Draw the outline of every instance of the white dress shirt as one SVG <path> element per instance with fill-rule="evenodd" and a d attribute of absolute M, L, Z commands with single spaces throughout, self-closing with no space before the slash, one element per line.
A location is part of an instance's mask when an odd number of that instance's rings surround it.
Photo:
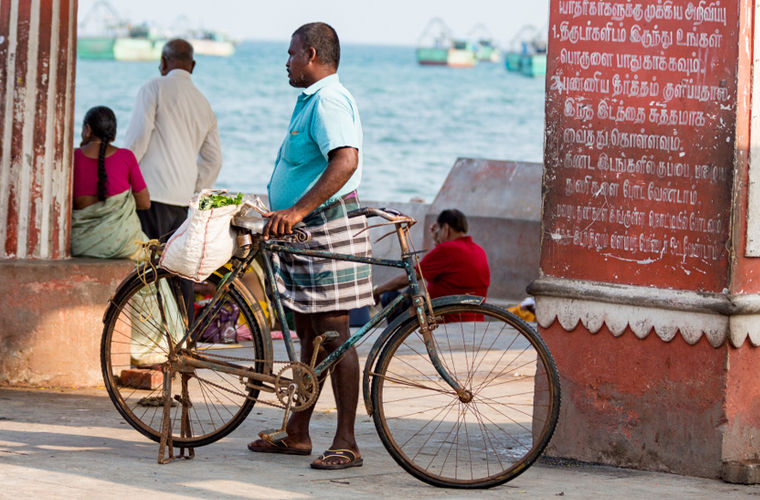
<path fill-rule="evenodd" d="M 222 165 L 222 156 L 216 117 L 206 99 L 193 83 L 189 72 L 181 69 L 174 69 L 164 76 L 150 80 L 138 92 L 136 104 L 126 135 L 127 147 L 135 154 L 149 191 L 151 200 L 177 206 L 187 206 L 194 193 L 204 188 L 209 188 L 214 185 Z"/>

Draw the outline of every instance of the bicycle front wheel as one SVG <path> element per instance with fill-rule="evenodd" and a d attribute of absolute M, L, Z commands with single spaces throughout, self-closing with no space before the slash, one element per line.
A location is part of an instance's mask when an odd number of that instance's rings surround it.
<path fill-rule="evenodd" d="M 440 487 L 485 488 L 501 484 L 519 475 L 535 461 L 549 442 L 558 418 L 560 399 L 559 377 L 555 364 L 543 341 L 528 324 L 503 309 L 488 305 L 457 304 L 434 307 L 438 324 L 433 333 L 434 344 L 441 364 L 456 382 L 470 394 L 461 398 L 442 378 L 429 357 L 416 318 L 401 327 L 387 342 L 373 371 L 372 396 L 374 422 L 382 442 L 398 464 L 420 480 Z"/>
<path fill-rule="evenodd" d="M 162 371 L 167 365 L 169 336 L 175 344 L 185 335 L 187 317 L 177 277 L 166 271 L 146 269 L 130 278 L 112 300 L 104 318 L 104 328 L 101 344 L 101 363 L 105 386 L 114 405 L 127 422 L 148 438 L 160 442 L 164 399 L 162 383 Z M 210 364 L 206 367 L 174 374 L 171 381 L 171 430 L 175 446 L 194 447 L 209 444 L 227 435 L 243 421 L 253 407 L 258 390 L 247 387 L 245 378 L 218 371 Z M 225 323 L 235 322 L 236 337 L 228 344 L 184 342 L 180 347 L 209 359 L 218 359 L 260 372 L 267 369 L 262 335 L 250 306 L 241 294 L 233 286 L 224 297 L 217 314 L 226 314 Z M 182 434 L 182 399 L 184 393 L 189 401 L 184 438 Z M 214 291 L 220 278 L 213 275 L 205 288 Z M 237 320 L 229 320 L 230 310 L 239 311 Z M 211 325 L 222 323 L 212 318 Z"/>

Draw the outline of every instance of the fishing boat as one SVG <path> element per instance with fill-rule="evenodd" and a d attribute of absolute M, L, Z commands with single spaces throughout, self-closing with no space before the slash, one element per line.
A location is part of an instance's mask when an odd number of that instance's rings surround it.
<path fill-rule="evenodd" d="M 193 47 L 195 55 L 224 57 L 228 57 L 234 54 L 237 43 L 225 34 L 218 31 L 204 28 L 200 28 L 193 24 L 187 16 L 183 14 L 175 19 L 170 25 L 169 30 L 178 37 L 187 40 Z"/>
<path fill-rule="evenodd" d="M 499 61 L 501 54 L 500 50 L 494 45 L 493 38 L 489 30 L 481 22 L 472 28 L 468 35 L 469 39 L 474 40 L 474 44 L 476 48 L 476 59 L 481 62 L 491 62 L 495 63 Z"/>
<path fill-rule="evenodd" d="M 77 54 L 80 59 L 102 59 L 124 61 L 140 61 L 159 60 L 166 37 L 160 36 L 156 30 L 150 28 L 145 24 L 133 25 L 121 18 L 116 10 L 106 0 L 102 0 L 94 4 L 79 26 L 79 35 L 77 41 Z"/>
<path fill-rule="evenodd" d="M 521 73 L 526 76 L 533 77 L 541 77 L 546 75 L 546 42 L 540 31 L 533 26 L 525 25 L 513 39 L 510 44 L 510 49 L 505 55 L 505 66 L 508 71 Z"/>
<path fill-rule="evenodd" d="M 236 43 L 220 32 L 205 30 L 199 30 L 190 34 L 187 38 L 192 45 L 196 55 L 202 55 L 224 57 L 228 57 L 234 54 Z"/>
<path fill-rule="evenodd" d="M 477 63 L 476 48 L 468 41 L 454 39 L 448 26 L 439 18 L 433 18 L 421 35 L 416 52 L 417 61 L 421 65 L 436 65 L 454 67 L 472 67 Z"/>

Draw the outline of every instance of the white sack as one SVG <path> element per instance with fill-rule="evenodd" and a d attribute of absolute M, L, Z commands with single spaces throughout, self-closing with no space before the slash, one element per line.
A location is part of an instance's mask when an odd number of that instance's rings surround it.
<path fill-rule="evenodd" d="M 232 257 L 236 243 L 236 235 L 230 224 L 232 217 L 241 209 L 241 205 L 232 205 L 201 211 L 198 206 L 200 199 L 214 191 L 204 190 L 190 202 L 189 216 L 168 241 L 159 261 L 159 266 L 187 279 L 197 282 L 203 281 Z"/>

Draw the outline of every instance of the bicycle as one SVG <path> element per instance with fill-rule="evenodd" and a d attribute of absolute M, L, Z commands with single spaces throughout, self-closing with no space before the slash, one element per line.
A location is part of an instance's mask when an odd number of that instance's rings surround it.
<path fill-rule="evenodd" d="M 279 240 L 264 240 L 261 235 L 265 219 L 250 217 L 235 217 L 232 224 L 239 234 L 239 249 L 228 265 L 208 279 L 217 291 L 191 324 L 175 276 L 149 263 L 135 270 L 120 284 L 104 315 L 101 359 L 105 386 L 117 410 L 140 433 L 161 444 L 158 461 L 163 463 L 165 446 L 171 459 L 173 447 L 193 449 L 213 442 L 229 434 L 246 418 L 256 402 L 285 409 L 281 427 L 259 435 L 272 442 L 286 438 L 284 427 L 290 411 L 300 411 L 314 404 L 326 374 L 349 348 L 356 345 L 393 313 L 400 312 L 380 333 L 369 352 L 363 372 L 362 391 L 367 412 L 372 417 L 382 443 L 396 462 L 413 476 L 437 487 L 484 488 L 501 484 L 523 473 L 542 453 L 553 433 L 559 413 L 560 389 L 557 368 L 544 342 L 527 323 L 503 309 L 486 303 L 482 297 L 462 295 L 429 299 L 423 279 L 418 279 L 417 252 L 410 250 L 409 229 L 416 221 L 396 211 L 361 207 L 347 216 L 382 217 L 400 240 L 401 258 L 396 260 L 362 257 L 299 248 L 299 243 L 309 236 L 302 230 Z M 275 282 L 272 258 L 274 251 L 394 267 L 406 271 L 410 292 L 396 298 L 317 365 L 315 354 L 309 366 L 298 361 Z M 260 306 L 238 279 L 257 257 L 263 264 L 267 279 L 267 291 L 281 324 L 288 360 L 275 362 L 269 326 Z M 199 343 L 198 338 L 230 303 L 239 308 L 238 330 L 250 330 L 250 339 L 231 345 Z M 147 364 L 163 371 L 161 388 L 139 390 L 120 384 L 120 370 Z M 320 344 L 334 337 L 336 332 L 325 332 L 316 339 L 314 353 Z M 273 402 L 259 398 L 263 392 L 274 394 Z M 411 299 L 412 307 L 401 306 L 405 297 Z"/>

